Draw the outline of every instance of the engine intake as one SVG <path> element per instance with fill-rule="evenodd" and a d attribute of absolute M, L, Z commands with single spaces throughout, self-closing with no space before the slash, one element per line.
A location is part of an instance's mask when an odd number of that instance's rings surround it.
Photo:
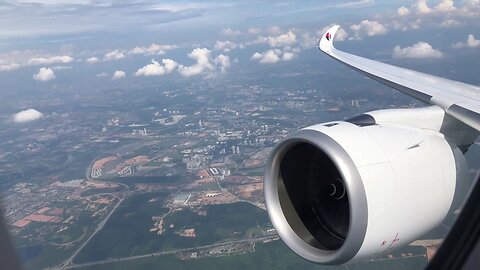
<path fill-rule="evenodd" d="M 279 144 L 273 152 L 267 167 L 265 178 L 265 195 L 267 207 L 273 224 L 282 238 L 296 253 L 309 260 L 320 263 L 338 264 L 347 262 L 355 256 L 360 248 L 366 231 L 367 223 L 367 208 L 365 194 L 360 176 L 347 152 L 336 142 L 326 135 L 313 130 L 301 130 Z"/>
<path fill-rule="evenodd" d="M 270 218 L 280 237 L 294 252 L 308 260 L 323 264 L 340 264 L 384 253 L 398 246 L 408 244 L 436 226 L 444 219 L 452 204 L 457 179 L 465 175 L 468 167 L 460 150 L 447 142 L 443 135 L 432 130 L 397 126 L 366 125 L 361 126 L 346 122 L 333 122 L 305 128 L 288 137 L 274 148 L 266 167 L 264 187 L 266 204 Z"/>
<path fill-rule="evenodd" d="M 341 175 L 332 161 L 326 154 L 314 145 L 306 142 L 302 142 L 292 146 L 285 154 L 280 165 L 280 178 L 285 186 L 290 201 L 299 217 L 306 228 L 313 238 L 309 239 L 311 245 L 326 250 L 336 250 L 340 248 L 346 239 L 350 222 L 349 203 L 345 185 Z M 292 218 L 287 215 L 287 220 Z"/>

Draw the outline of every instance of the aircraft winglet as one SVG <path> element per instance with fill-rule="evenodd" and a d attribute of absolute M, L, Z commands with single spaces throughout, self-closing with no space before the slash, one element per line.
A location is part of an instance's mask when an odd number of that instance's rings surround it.
<path fill-rule="evenodd" d="M 340 27 L 339 25 L 335 25 L 328 29 L 327 31 L 323 36 L 320 41 L 319 44 L 319 49 L 324 52 L 328 54 L 330 54 L 333 48 L 334 48 L 333 43 L 334 37 L 337 31 Z"/>
<path fill-rule="evenodd" d="M 415 71 L 379 62 L 338 50 L 334 46 L 333 42 L 335 35 L 339 28 L 339 25 L 333 25 L 321 38 L 318 45 L 320 50 L 336 60 L 361 73 L 388 86 L 398 90 L 419 100 L 431 105 L 435 105 L 443 109 L 447 114 L 473 128 L 480 132 L 480 87 L 475 85 L 471 85 L 454 81 Z"/>

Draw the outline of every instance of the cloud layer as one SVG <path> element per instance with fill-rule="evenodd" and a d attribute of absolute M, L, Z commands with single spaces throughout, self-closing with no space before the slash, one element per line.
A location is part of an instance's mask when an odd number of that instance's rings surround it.
<path fill-rule="evenodd" d="M 63 55 L 63 56 L 41 57 L 35 58 L 31 58 L 28 62 L 29 65 L 44 65 L 61 63 L 66 64 L 64 63 L 69 63 L 73 61 L 73 58 L 67 55 Z"/>
<path fill-rule="evenodd" d="M 118 50 L 115 50 L 108 52 L 104 55 L 104 58 L 106 61 L 117 60 L 125 58 L 125 56 L 123 52 L 117 49 Z"/>
<path fill-rule="evenodd" d="M 165 54 L 167 50 L 171 50 L 178 47 L 175 45 L 161 45 L 154 43 L 153 43 L 146 47 L 138 46 L 134 48 L 129 51 L 129 54 L 134 54 L 153 55 L 161 55 Z"/>
<path fill-rule="evenodd" d="M 21 111 L 13 115 L 13 121 L 16 123 L 23 123 L 37 120 L 43 118 L 44 116 L 42 113 L 34 109 L 29 109 L 27 110 Z"/>
<path fill-rule="evenodd" d="M 354 35 L 358 38 L 365 36 L 372 36 L 386 34 L 387 32 L 387 28 L 379 22 L 377 21 L 363 20 L 358 24 L 354 24 L 350 26 L 350 28 L 354 33 Z"/>
<path fill-rule="evenodd" d="M 117 80 L 125 77 L 126 75 L 126 73 L 124 71 L 120 70 L 116 70 L 113 75 L 112 78 L 112 80 Z"/>
<path fill-rule="evenodd" d="M 28 77 L 34 73 L 24 67 L 35 67 L 38 72 L 32 76 L 37 81 L 53 81 L 60 69 L 68 69 L 74 67 L 73 71 L 61 71 L 61 74 L 77 71 L 76 65 L 83 65 L 91 71 L 90 75 L 115 80 L 127 77 L 138 80 L 146 76 L 160 76 L 172 74 L 188 77 L 197 76 L 201 78 L 213 77 L 227 72 L 240 61 L 239 68 L 244 63 L 272 64 L 295 60 L 303 50 L 315 48 L 326 29 L 309 23 L 296 24 L 291 21 L 280 26 L 275 25 L 277 19 L 264 18 L 261 23 L 254 20 L 239 23 L 236 17 L 229 18 L 231 9 L 221 14 L 226 19 L 222 26 L 201 25 L 200 19 L 194 31 L 206 30 L 209 35 L 185 33 L 172 34 L 161 31 L 163 21 L 156 24 L 148 24 L 148 16 L 155 12 L 155 18 L 170 14 L 165 22 L 174 25 L 177 18 L 194 21 L 196 17 L 208 16 L 216 8 L 213 4 L 192 2 L 184 3 L 155 4 L 139 1 L 120 3 L 111 3 L 86 0 L 77 0 L 67 3 L 55 0 L 6 1 L 11 5 L 0 9 L 10 11 L 21 7 L 29 10 L 38 9 L 39 13 L 31 14 L 45 19 L 54 18 L 52 9 L 61 14 L 60 10 L 71 11 L 72 17 L 78 16 L 77 9 L 86 13 L 99 11 L 99 15 L 108 17 L 110 10 L 117 18 L 116 23 L 136 20 L 135 25 L 142 23 L 148 30 L 130 35 L 139 27 L 120 28 L 126 24 L 112 25 L 112 33 L 123 32 L 126 36 L 114 35 L 111 41 L 105 42 L 99 32 L 92 31 L 103 43 L 95 41 L 89 49 L 88 40 L 76 43 L 75 37 L 89 39 L 89 29 L 81 35 L 74 31 L 67 37 L 59 35 L 54 45 L 42 46 L 29 50 L 27 45 L 16 46 L 14 41 L 0 44 L 11 51 L 0 52 L 0 73 L 25 68 Z M 480 48 L 480 41 L 475 38 L 475 30 L 466 31 L 465 27 L 477 27 L 480 11 L 480 0 L 465 0 L 461 1 L 443 0 L 430 1 L 424 0 L 401 1 L 384 9 L 376 8 L 370 12 L 361 12 L 356 16 L 345 15 L 344 9 L 369 6 L 373 6 L 375 1 L 364 1 L 344 1 L 323 7 L 322 10 L 336 7 L 343 10 L 335 20 L 344 26 L 336 33 L 336 41 L 355 40 L 392 33 L 388 38 L 393 37 L 395 31 L 409 31 L 408 36 L 412 38 L 422 35 L 421 40 L 427 41 L 438 30 L 439 35 L 458 29 L 460 33 L 471 34 L 460 42 L 454 35 L 445 34 L 445 43 L 454 48 Z M 391 55 L 396 58 L 441 58 L 443 53 L 426 42 L 419 42 L 408 47 L 395 46 Z M 302 15 L 306 9 L 315 8 L 313 4 L 306 4 L 300 9 L 294 5 L 283 3 L 276 5 L 268 4 L 268 11 L 279 9 L 289 16 L 300 10 Z M 255 13 L 248 3 L 232 5 L 249 5 L 243 10 Z M 142 6 L 141 13 L 129 12 L 128 8 L 135 9 Z M 111 30 L 103 22 L 92 20 L 105 29 Z M 148 39 L 146 43 L 135 43 L 135 38 Z M 28 24 L 42 23 L 38 18 Z M 447 48 L 445 52 L 462 53 Z M 133 40 L 121 41 L 125 36 Z M 431 29 L 431 34 L 425 35 L 425 31 Z M 75 26 L 84 27 L 78 21 Z M 188 59 L 181 58 L 188 53 Z M 57 52 L 48 51 L 56 48 Z M 132 65 L 136 65 L 132 73 Z M 124 70 L 131 72 L 127 75 Z M 37 36 L 44 36 L 43 32 Z"/>
<path fill-rule="evenodd" d="M 467 38 L 466 42 L 458 42 L 452 45 L 453 48 L 462 48 L 467 47 L 472 48 L 476 48 L 480 47 L 480 40 L 477 40 L 474 36 L 473 34 L 469 34 Z"/>
<path fill-rule="evenodd" d="M 430 44 L 429 44 L 425 42 L 421 41 L 409 47 L 401 48 L 400 46 L 396 46 L 393 50 L 393 57 L 396 58 L 412 58 L 417 59 L 424 58 L 422 59 L 429 58 L 441 58 L 444 54 L 438 50 L 433 48 Z"/>
<path fill-rule="evenodd" d="M 38 73 L 33 75 L 33 79 L 39 81 L 45 82 L 46 81 L 54 80 L 56 77 L 53 70 L 51 68 L 47 68 L 43 67 L 39 69 Z"/>
<path fill-rule="evenodd" d="M 199 75 L 205 72 L 214 71 L 215 67 L 211 60 L 211 51 L 206 48 L 195 48 L 192 52 L 188 54 L 188 57 L 195 60 L 197 62 L 190 66 L 179 65 L 178 69 L 179 73 L 184 76 L 188 77 L 192 76 Z"/>
<path fill-rule="evenodd" d="M 262 64 L 273 64 L 282 61 L 289 61 L 295 58 L 297 53 L 299 49 L 297 48 L 292 49 L 288 47 L 287 47 L 282 50 L 278 49 L 271 49 L 266 51 L 262 53 L 257 52 L 252 55 L 250 59 L 254 61 L 257 61 Z"/>
<path fill-rule="evenodd" d="M 158 62 L 154 60 L 151 61 L 151 64 L 149 64 L 137 70 L 137 71 L 134 76 L 159 76 L 167 74 L 173 72 L 178 65 L 178 63 L 170 59 L 163 59 L 161 64 Z"/>
<path fill-rule="evenodd" d="M 291 30 L 286 33 L 275 36 L 269 36 L 265 37 L 261 36 L 257 39 L 255 43 L 266 43 L 270 45 L 272 47 L 280 47 L 290 45 L 292 45 L 296 43 L 296 34 L 292 31 Z"/>

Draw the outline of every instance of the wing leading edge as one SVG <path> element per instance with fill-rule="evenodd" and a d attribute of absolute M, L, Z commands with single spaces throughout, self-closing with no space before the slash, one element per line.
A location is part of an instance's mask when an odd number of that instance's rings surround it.
<path fill-rule="evenodd" d="M 428 104 L 436 105 L 444 109 L 446 113 L 480 132 L 480 87 L 442 78 L 427 74 L 391 65 L 371 60 L 338 50 L 334 47 L 333 42 L 334 38 L 339 26 L 335 25 L 328 30 L 321 39 L 319 43 L 320 50 L 333 58 L 355 70 L 369 77 L 415 98 Z"/>

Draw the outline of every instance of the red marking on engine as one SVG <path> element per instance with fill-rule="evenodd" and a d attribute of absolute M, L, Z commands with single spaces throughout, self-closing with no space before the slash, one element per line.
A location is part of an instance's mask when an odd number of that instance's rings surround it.
<path fill-rule="evenodd" d="M 389 249 L 393 247 L 394 245 L 398 243 L 400 239 L 398 237 L 399 233 L 396 233 L 396 234 L 394 238 L 391 242 L 388 248 Z"/>

